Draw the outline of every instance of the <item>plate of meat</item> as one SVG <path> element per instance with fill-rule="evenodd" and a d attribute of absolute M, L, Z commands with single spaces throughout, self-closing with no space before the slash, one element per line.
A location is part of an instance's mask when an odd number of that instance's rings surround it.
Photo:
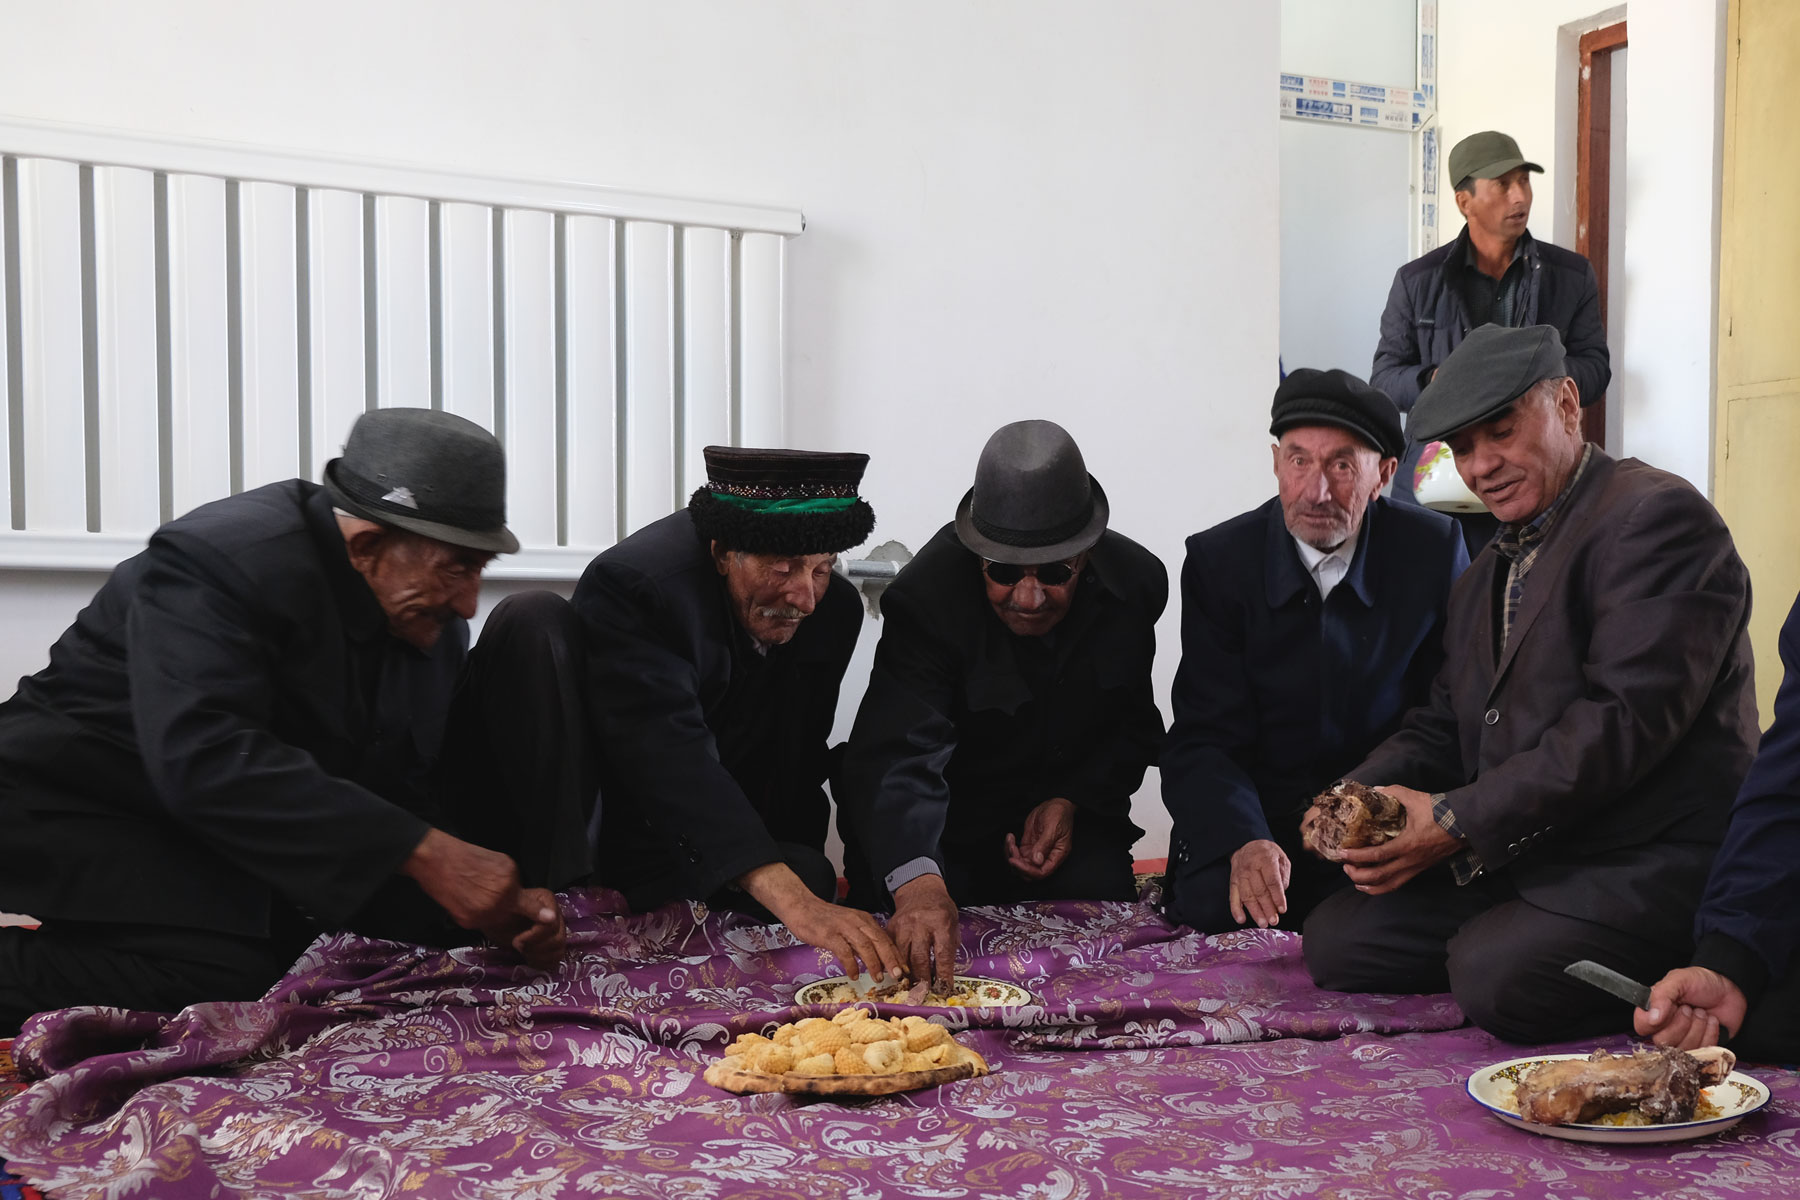
<path fill-rule="evenodd" d="M 1521 1058 L 1493 1064 L 1472 1073 L 1467 1085 L 1468 1095 L 1504 1122 L 1532 1132 L 1570 1140 L 1607 1143 L 1658 1143 L 1688 1140 L 1722 1133 L 1769 1102 L 1767 1086 L 1734 1069 L 1736 1057 L 1721 1047 L 1707 1047 L 1688 1052 L 1644 1045 L 1631 1053 L 1560 1054 Z"/>

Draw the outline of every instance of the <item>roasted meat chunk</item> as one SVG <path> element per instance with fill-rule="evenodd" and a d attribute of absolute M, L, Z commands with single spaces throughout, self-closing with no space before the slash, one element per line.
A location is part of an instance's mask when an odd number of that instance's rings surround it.
<path fill-rule="evenodd" d="M 1303 836 L 1303 844 L 1312 852 L 1329 861 L 1342 861 L 1342 850 L 1383 844 L 1400 834 L 1406 825 L 1406 810 L 1399 800 L 1383 792 L 1349 780 L 1342 780 L 1315 798 L 1312 805 L 1314 820 Z"/>
<path fill-rule="evenodd" d="M 1518 1079 L 1515 1093 L 1521 1118 L 1532 1123 L 1559 1125 L 1589 1124 L 1612 1114 L 1636 1112 L 1655 1125 L 1693 1120 L 1702 1087 L 1724 1080 L 1735 1063 L 1734 1055 L 1720 1047 L 1706 1047 L 1690 1053 L 1662 1047 L 1640 1047 L 1633 1054 L 1617 1055 L 1598 1049 L 1590 1057 L 1542 1063 Z"/>

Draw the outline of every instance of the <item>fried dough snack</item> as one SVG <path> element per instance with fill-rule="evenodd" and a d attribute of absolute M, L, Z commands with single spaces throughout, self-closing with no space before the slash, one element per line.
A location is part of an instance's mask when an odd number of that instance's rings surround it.
<path fill-rule="evenodd" d="M 778 1026 L 770 1035 L 748 1033 L 740 1035 L 708 1073 L 708 1081 L 723 1086 L 715 1075 L 733 1070 L 769 1076 L 845 1077 L 846 1090 L 854 1090 L 854 1076 L 894 1076 L 911 1072 L 936 1072 L 951 1068 L 970 1067 L 969 1074 L 986 1074 L 987 1065 L 980 1055 L 956 1042 L 946 1028 L 917 1015 L 888 1019 L 877 1018 L 871 1010 L 851 1006 L 829 1019 L 813 1017 Z M 942 1080 L 923 1080 L 918 1086 Z"/>

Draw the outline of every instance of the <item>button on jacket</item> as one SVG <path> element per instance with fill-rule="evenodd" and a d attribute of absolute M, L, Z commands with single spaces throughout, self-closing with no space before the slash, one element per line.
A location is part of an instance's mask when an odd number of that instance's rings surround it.
<path fill-rule="evenodd" d="M 945 525 L 882 595 L 883 632 L 844 763 L 842 806 L 846 842 L 860 844 L 876 880 L 918 857 L 1000 861 L 1004 834 L 1017 831 L 1029 810 L 1051 797 L 1067 797 L 1086 816 L 1130 831 L 1130 799 L 1157 755 L 1164 729 L 1151 684 L 1155 623 L 1167 602 L 1167 572 L 1153 555 L 1130 539 L 1108 530 L 1092 549 L 1067 615 L 1045 638 L 1015 636 L 996 617 L 986 597 L 979 559 L 958 541 L 953 525 Z"/>
<path fill-rule="evenodd" d="M 1193 862 L 1203 864 L 1228 856 L 1252 839 L 1297 844 L 1296 826 L 1313 796 L 1345 773 L 1398 725 L 1408 709 L 1424 699 L 1443 655 L 1441 644 L 1449 587 L 1468 563 L 1460 532 L 1443 515 L 1377 498 L 1365 515 L 1356 553 L 1346 576 L 1322 602 L 1285 525 L 1279 498 L 1189 538 L 1182 576 L 1182 658 L 1173 689 L 1174 721 L 1161 761 L 1163 797 Z"/>
<path fill-rule="evenodd" d="M 429 655 L 391 636 L 376 597 L 351 565 L 328 499 L 317 485 L 294 479 L 209 504 L 157 530 L 144 551 L 119 566 L 51 650 L 51 661 L 0 708 L 0 820 L 11 865 L 0 877 L 0 907 L 44 918 L 176 925 L 254 937 L 268 935 L 275 896 L 328 926 L 345 920 L 393 874 L 434 822 L 427 781 L 468 639 L 466 622 L 453 618 Z"/>
<path fill-rule="evenodd" d="M 678 898 L 703 899 L 754 867 L 782 860 L 777 841 L 794 842 L 822 850 L 830 816 L 823 788 L 839 688 L 863 622 L 862 604 L 854 586 L 835 574 L 815 610 L 799 623 L 791 640 L 759 652 L 732 612 L 723 579 L 686 509 L 647 526 L 592 560 L 571 599 L 583 625 L 587 654 L 588 710 L 601 760 L 599 881 L 622 890 L 639 910 Z"/>

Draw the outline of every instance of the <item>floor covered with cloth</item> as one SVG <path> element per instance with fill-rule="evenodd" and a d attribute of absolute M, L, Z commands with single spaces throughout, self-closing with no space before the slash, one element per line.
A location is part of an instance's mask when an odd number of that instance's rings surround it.
<path fill-rule="evenodd" d="M 1463 1093 L 1471 1070 L 1524 1052 L 1466 1027 L 1450 998 L 1335 995 L 1311 987 L 1293 933 L 1249 931 L 1209 939 L 1165 924 L 1147 905 L 1055 903 L 966 910 L 962 933 L 968 973 L 1017 981 L 1042 1000 L 1034 1007 L 947 1012 L 950 1027 L 989 1059 L 994 1074 L 912 1094 L 851 1102 L 723 1094 L 699 1077 L 736 1034 L 829 1009 L 795 1009 L 796 987 L 839 972 L 829 958 L 775 928 L 686 906 L 620 916 L 611 892 L 566 894 L 571 954 L 555 977 L 506 963 L 492 950 L 430 952 L 341 935 L 317 942 L 262 1002 L 196 1005 L 174 1018 L 79 1008 L 35 1019 L 14 1046 L 22 1074 L 42 1080 L 0 1105 L 0 1156 L 18 1179 L 57 1197 L 617 1196 L 692 1200 L 752 1196 L 839 1200 L 881 1197 L 1091 1199 L 1103 1196 L 1380 1197 L 1772 1197 L 1800 1195 L 1800 1075 L 1751 1065 L 1774 1101 L 1724 1136 L 1668 1146 L 1602 1146 L 1551 1140 L 1502 1125 Z"/>

